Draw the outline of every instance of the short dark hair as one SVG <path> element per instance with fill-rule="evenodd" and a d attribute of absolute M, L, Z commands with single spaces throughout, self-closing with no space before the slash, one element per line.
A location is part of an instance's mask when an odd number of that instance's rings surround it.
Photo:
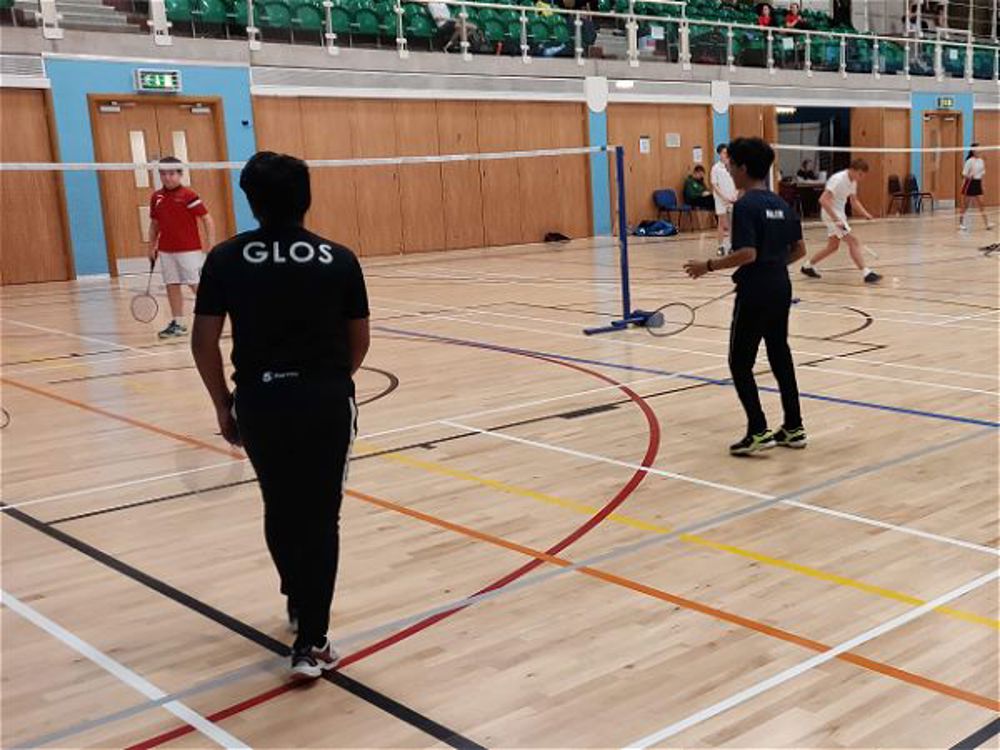
<path fill-rule="evenodd" d="M 302 160 L 292 156 L 268 151 L 255 153 L 245 165 L 240 176 L 240 187 L 246 195 L 253 214 L 262 225 L 281 226 L 301 224 L 311 204 L 311 192 L 308 166 Z"/>
<path fill-rule="evenodd" d="M 766 178 L 775 158 L 774 149 L 762 139 L 757 137 L 749 138 L 737 138 L 729 144 L 729 155 L 731 163 L 737 166 L 744 166 L 750 177 L 761 180 Z"/>
<path fill-rule="evenodd" d="M 701 164 L 695 164 L 692 171 L 695 172 L 705 172 L 705 167 Z"/>
<path fill-rule="evenodd" d="M 169 155 L 170 156 L 165 156 L 159 159 L 157 163 L 162 171 L 180 171 L 180 167 L 183 163 L 180 159 L 175 156 Z M 175 169 L 170 167 L 174 165 L 178 165 Z"/>
<path fill-rule="evenodd" d="M 728 144 L 726 143 L 719 143 L 716 148 L 716 153 L 720 155 L 722 151 L 728 149 Z"/>
<path fill-rule="evenodd" d="M 866 173 L 869 171 L 869 166 L 868 162 L 860 158 L 851 160 L 849 167 L 850 169 Z"/>

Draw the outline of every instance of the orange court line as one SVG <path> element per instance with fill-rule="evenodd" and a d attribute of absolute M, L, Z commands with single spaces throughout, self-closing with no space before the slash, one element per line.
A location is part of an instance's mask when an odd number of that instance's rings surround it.
<path fill-rule="evenodd" d="M 709 606 L 596 568 L 580 567 L 577 572 L 633 591 L 821 653 L 832 649 L 825 644 L 755 620 Z M 491 534 L 433 516 L 356 490 L 345 489 L 346 494 L 387 510 L 391 510 L 474 539 L 526 555 L 560 567 L 570 567 L 572 562 Z M 944 683 L 865 657 L 848 652 L 837 656 L 836 658 L 886 676 L 996 712 L 1000 710 L 1000 701 Z M 219 447 L 196 438 L 169 430 L 5 377 L 0 377 L 0 382 L 167 437 L 215 452 L 242 458 L 242 453 Z"/>

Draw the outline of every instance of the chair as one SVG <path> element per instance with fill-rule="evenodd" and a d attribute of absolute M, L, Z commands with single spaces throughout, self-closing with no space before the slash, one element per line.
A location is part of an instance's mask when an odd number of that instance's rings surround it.
<path fill-rule="evenodd" d="M 888 193 L 890 197 L 890 202 L 887 211 L 887 215 L 892 213 L 893 207 L 898 200 L 899 202 L 899 214 L 908 213 L 910 200 L 912 196 L 903 190 L 902 183 L 898 175 L 893 174 L 888 176 Z"/>
<path fill-rule="evenodd" d="M 933 212 L 935 208 L 934 197 L 932 193 L 920 190 L 917 180 L 914 174 L 908 174 L 905 179 L 905 183 L 904 187 L 905 191 L 914 201 L 914 207 L 916 212 L 922 212 L 923 200 L 926 197 L 930 199 L 931 211 Z"/>
<path fill-rule="evenodd" d="M 688 221 L 688 225 L 690 229 L 693 224 L 692 208 L 690 206 L 679 204 L 676 193 L 673 189 L 662 189 L 654 191 L 653 196 L 653 200 L 658 212 L 661 217 L 665 214 L 668 220 L 677 224 L 679 230 L 681 228 L 682 220 L 686 215 Z M 678 216 L 676 222 L 674 220 L 674 215 Z"/>

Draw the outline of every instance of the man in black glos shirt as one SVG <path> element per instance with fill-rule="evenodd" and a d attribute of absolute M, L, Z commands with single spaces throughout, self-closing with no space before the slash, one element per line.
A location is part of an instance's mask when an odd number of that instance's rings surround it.
<path fill-rule="evenodd" d="M 732 255 L 706 261 L 689 260 L 683 268 L 694 279 L 712 271 L 735 268 L 736 297 L 731 327 L 729 361 L 733 381 L 748 421 L 746 437 L 729 447 L 732 455 L 746 455 L 774 447 L 804 448 L 807 442 L 800 411 L 798 390 L 792 357 L 788 343 L 788 320 L 793 291 L 786 267 L 805 256 L 800 219 L 786 202 L 767 188 L 766 180 L 774 160 L 774 150 L 760 138 L 740 138 L 729 144 L 730 168 L 736 187 L 744 193 L 734 206 L 732 218 Z M 752 370 L 762 338 L 765 343 L 770 366 L 779 386 L 784 414 L 783 426 L 776 432 L 769 431 Z"/>
<path fill-rule="evenodd" d="M 205 261 L 195 307 L 192 348 L 198 370 L 214 404 L 221 433 L 232 444 L 244 446 L 257 475 L 264 500 L 266 541 L 287 599 L 290 628 L 297 633 L 290 663 L 294 676 L 314 678 L 337 665 L 339 658 L 327 636 L 339 551 L 339 514 L 350 451 L 357 428 L 353 378 L 369 348 L 369 310 L 364 278 L 358 260 L 350 250 L 305 230 L 302 223 L 311 201 L 308 165 L 291 156 L 262 152 L 249 159 L 239 181 L 260 226 L 215 246 Z M 235 391 L 231 393 L 226 382 L 219 342 L 226 316 L 231 318 Z"/>

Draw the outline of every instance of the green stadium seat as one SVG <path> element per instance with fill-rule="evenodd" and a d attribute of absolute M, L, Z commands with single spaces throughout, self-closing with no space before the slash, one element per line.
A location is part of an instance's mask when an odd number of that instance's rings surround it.
<path fill-rule="evenodd" d="M 227 10 L 227 19 L 230 24 L 243 28 L 248 25 L 248 13 L 247 0 L 234 0 Z"/>
<path fill-rule="evenodd" d="M 172 22 L 181 22 L 190 23 L 193 19 L 189 0 L 165 0 L 165 6 L 167 19 Z"/>
<path fill-rule="evenodd" d="M 255 13 L 259 13 L 258 25 L 262 28 L 277 29 L 286 30 L 292 27 L 291 17 L 292 15 L 288 5 L 280 0 L 267 0 L 266 2 L 254 3 Z"/>
<path fill-rule="evenodd" d="M 309 31 L 323 31 L 325 24 L 325 11 L 320 0 L 301 0 L 291 5 L 291 21 L 293 29 Z"/>
<path fill-rule="evenodd" d="M 190 5 L 191 14 L 196 21 L 202 24 L 223 24 L 227 22 L 228 18 L 228 8 L 222 0 L 191 0 Z"/>

